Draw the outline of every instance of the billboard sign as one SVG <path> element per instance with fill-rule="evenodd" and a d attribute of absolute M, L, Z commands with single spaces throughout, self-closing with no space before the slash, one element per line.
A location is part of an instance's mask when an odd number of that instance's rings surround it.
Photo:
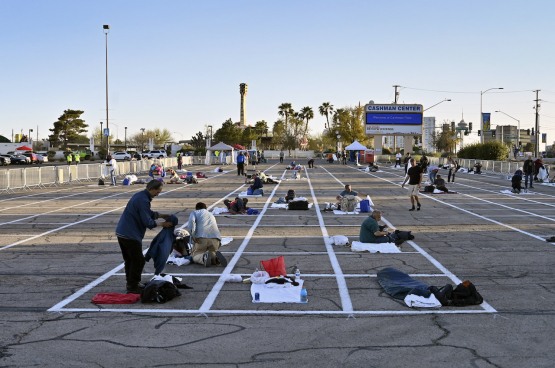
<path fill-rule="evenodd" d="M 370 104 L 365 106 L 365 130 L 366 134 L 372 135 L 376 134 L 381 135 L 422 135 L 423 113 L 423 109 L 422 105 L 399 105 L 389 104 L 385 105 L 375 104 Z"/>

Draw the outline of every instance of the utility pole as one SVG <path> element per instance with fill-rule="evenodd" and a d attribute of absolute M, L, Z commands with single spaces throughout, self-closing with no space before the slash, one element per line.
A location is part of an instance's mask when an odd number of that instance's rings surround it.
<path fill-rule="evenodd" d="M 536 109 L 535 124 L 535 154 L 536 158 L 539 158 L 539 145 L 540 141 L 539 122 L 539 110 L 540 104 L 539 106 L 539 101 L 541 101 L 539 98 L 539 91 L 541 90 L 535 90 L 536 95 L 536 99 L 534 101 L 536 102 L 535 111 Z"/>
<path fill-rule="evenodd" d="M 397 104 L 399 95 L 399 93 L 397 89 L 402 86 L 396 85 L 392 86 L 395 88 L 395 94 L 394 103 Z M 393 139 L 393 153 L 397 152 L 396 151 L 396 137 L 394 134 Z"/>

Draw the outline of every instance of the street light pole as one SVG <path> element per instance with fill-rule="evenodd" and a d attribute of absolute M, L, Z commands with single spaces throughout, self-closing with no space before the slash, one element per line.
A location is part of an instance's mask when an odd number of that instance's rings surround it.
<path fill-rule="evenodd" d="M 106 56 L 106 125 L 108 130 L 109 128 L 109 112 L 108 93 L 108 56 L 107 39 L 107 35 L 109 32 L 110 26 L 108 25 L 103 25 L 103 33 L 105 34 Z M 106 140 L 106 146 L 107 156 L 109 153 L 109 135 Z"/>
<path fill-rule="evenodd" d="M 484 131 L 483 122 L 482 103 L 482 96 L 487 92 L 494 89 L 505 89 L 502 87 L 500 88 L 491 88 L 486 90 L 482 92 L 482 91 L 480 92 L 481 96 L 480 107 L 480 128 L 482 132 L 481 137 L 481 142 L 479 143 L 483 143 L 484 139 Z"/>
<path fill-rule="evenodd" d="M 100 122 L 101 127 L 100 134 L 101 141 L 100 144 L 100 150 L 103 146 L 103 122 Z"/>
<path fill-rule="evenodd" d="M 509 117 L 518 122 L 517 140 L 517 142 L 516 146 L 518 146 L 519 148 L 520 142 L 520 120 L 517 119 L 499 110 L 495 112 L 501 113 Z"/>
<path fill-rule="evenodd" d="M 144 134 L 145 128 L 142 128 L 140 129 L 142 134 L 141 147 L 141 155 L 144 151 Z"/>
<path fill-rule="evenodd" d="M 126 137 L 127 133 L 127 127 L 125 127 L 125 151 L 127 151 L 127 141 Z"/>

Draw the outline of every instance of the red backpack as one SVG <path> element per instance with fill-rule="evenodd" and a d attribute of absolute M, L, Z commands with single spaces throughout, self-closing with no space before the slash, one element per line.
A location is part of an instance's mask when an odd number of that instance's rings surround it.
<path fill-rule="evenodd" d="M 202 172 L 197 172 L 196 175 L 197 178 L 206 178 L 205 174 Z"/>

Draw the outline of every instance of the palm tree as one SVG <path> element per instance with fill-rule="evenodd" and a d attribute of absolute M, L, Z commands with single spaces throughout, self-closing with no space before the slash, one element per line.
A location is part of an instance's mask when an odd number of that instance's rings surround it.
<path fill-rule="evenodd" d="M 288 126 L 288 117 L 292 114 L 294 113 L 291 103 L 282 103 L 278 108 L 278 115 L 286 117 L 285 118 L 285 130 L 287 130 Z"/>
<path fill-rule="evenodd" d="M 330 102 L 324 102 L 319 108 L 319 112 L 321 116 L 326 116 L 327 122 L 326 129 L 330 130 L 329 121 L 329 115 L 334 109 L 333 104 L 332 106 Z"/>
<path fill-rule="evenodd" d="M 304 136 L 306 136 L 308 129 L 309 120 L 310 120 L 314 118 L 314 112 L 312 108 L 307 106 L 306 106 L 301 109 L 301 110 L 300 116 L 303 120 L 306 119 L 306 124 L 304 132 Z"/>

